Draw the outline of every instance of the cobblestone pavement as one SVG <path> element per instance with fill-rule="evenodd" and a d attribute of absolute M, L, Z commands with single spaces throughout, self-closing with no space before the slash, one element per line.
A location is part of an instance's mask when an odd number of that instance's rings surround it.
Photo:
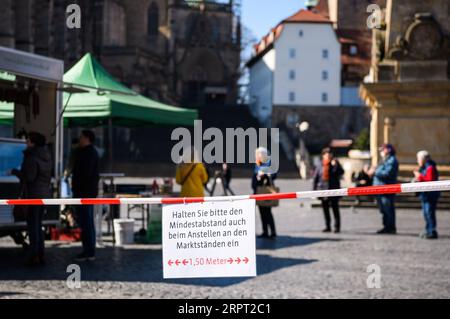
<path fill-rule="evenodd" d="M 66 269 L 72 258 L 80 249 L 80 244 L 47 243 L 47 267 L 31 269 L 22 266 L 23 252 L 8 239 L 0 239 L 0 298 L 309 298 L 450 298 L 450 211 L 438 211 L 439 232 L 442 237 L 436 241 L 421 240 L 417 236 L 424 226 L 420 210 L 398 210 L 398 236 L 373 235 L 380 226 L 380 216 L 375 209 L 352 211 L 348 209 L 343 210 L 343 228 L 341 234 L 322 234 L 323 220 L 321 210 L 300 206 L 299 200 L 284 201 L 274 210 L 279 236 L 276 241 L 257 240 L 257 260 L 258 276 L 254 278 L 162 280 L 162 254 L 160 245 L 134 245 L 123 248 L 106 247 L 98 249 L 98 257 L 95 262 L 81 264 L 82 280 L 81 289 L 69 289 L 66 284 Z M 381 289 L 367 289 L 367 265 L 376 264 L 381 267 Z M 308 186 L 297 181 L 281 180 L 278 184 L 283 191 L 299 190 Z M 248 180 L 234 181 L 235 192 L 248 193 Z M 261 229 L 257 216 L 257 233 Z"/>

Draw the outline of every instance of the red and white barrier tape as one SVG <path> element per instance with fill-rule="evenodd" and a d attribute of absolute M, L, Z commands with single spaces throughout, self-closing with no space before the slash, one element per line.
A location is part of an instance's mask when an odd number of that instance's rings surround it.
<path fill-rule="evenodd" d="M 233 201 L 253 199 L 258 201 L 265 200 L 304 199 L 327 197 L 358 196 L 365 195 L 375 195 L 405 193 L 440 191 L 450 191 L 450 180 L 445 181 L 425 182 L 418 183 L 396 184 L 377 186 L 349 188 L 329 190 L 307 191 L 284 193 L 249 195 L 206 197 L 180 198 L 112 198 L 60 199 L 22 199 L 0 200 L 0 206 L 11 205 L 109 205 L 132 204 L 182 204 L 208 202 L 214 202 Z"/>

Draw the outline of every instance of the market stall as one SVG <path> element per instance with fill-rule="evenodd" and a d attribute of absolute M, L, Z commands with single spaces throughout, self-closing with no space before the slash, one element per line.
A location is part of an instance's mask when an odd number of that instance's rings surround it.
<path fill-rule="evenodd" d="M 24 140 L 19 138 L 26 132 L 35 131 L 41 133 L 46 137 L 49 149 L 54 163 L 52 184 L 55 196 L 59 195 L 59 182 L 62 172 L 62 126 L 57 124 L 62 107 L 63 61 L 57 60 L 8 48 L 0 47 L 0 124 L 8 124 L 12 125 L 9 136 L 0 136 L 0 198 L 18 197 L 19 180 L 8 173 L 10 169 L 20 167 L 22 160 L 22 152 L 25 147 Z M 11 235 L 25 229 L 25 222 L 14 217 L 12 207 L 0 210 L 0 235 Z M 49 225 L 59 223 L 59 206 L 48 206 L 44 224 Z"/>
<path fill-rule="evenodd" d="M 44 67 L 49 72 L 57 73 L 58 77 L 54 80 L 55 84 L 47 83 L 27 84 L 27 90 L 33 84 L 33 90 L 42 94 L 52 88 L 54 89 L 55 100 L 39 101 L 48 108 L 52 105 L 57 105 L 52 113 L 48 113 L 45 134 L 53 146 L 55 162 L 55 179 L 59 180 L 63 172 L 62 159 L 63 146 L 62 137 L 62 123 L 67 127 L 90 127 L 107 126 L 111 132 L 113 125 L 122 126 L 151 125 L 171 125 L 192 126 L 198 115 L 198 111 L 168 105 L 155 101 L 137 93 L 118 82 L 97 62 L 91 54 L 87 54 L 62 76 L 62 63 L 59 67 L 59 74 L 49 66 Z M 33 123 L 42 122 L 42 111 L 35 112 L 36 106 L 19 107 L 17 102 L 1 98 L 0 92 L 0 123 L 14 123 L 14 134 L 18 133 L 21 128 L 36 130 L 41 127 Z M 9 83 L 11 87 L 25 88 L 17 78 L 3 79 L 1 83 Z M 21 59 L 31 65 L 42 66 L 44 62 L 33 62 L 28 53 L 23 53 L 27 57 Z M 8 76 L 20 75 L 22 80 L 23 73 L 15 72 L 10 68 L 3 68 L 0 62 L 0 70 L 8 71 Z M 112 143 L 110 134 L 109 147 L 108 152 L 112 162 Z M 42 58 L 48 63 L 54 59 Z M 44 97 L 48 98 L 54 96 L 48 93 Z M 110 193 L 104 195 L 116 196 Z M 44 76 L 40 75 L 39 80 Z"/>

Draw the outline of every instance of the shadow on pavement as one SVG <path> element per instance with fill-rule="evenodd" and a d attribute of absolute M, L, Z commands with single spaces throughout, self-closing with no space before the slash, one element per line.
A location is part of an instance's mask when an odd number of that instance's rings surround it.
<path fill-rule="evenodd" d="M 236 284 L 252 278 L 220 278 L 163 280 L 162 275 L 162 254 L 161 247 L 154 245 L 140 249 L 135 246 L 126 249 L 109 247 L 97 249 L 96 261 L 80 263 L 82 281 L 154 282 L 192 285 L 227 286 Z M 81 251 L 79 246 L 59 247 L 57 244 L 46 249 L 46 266 L 30 268 L 23 265 L 24 259 L 24 253 L 22 249 L 17 247 L 0 248 L 0 281 L 15 280 L 23 281 L 30 280 L 42 280 L 65 281 L 70 274 L 67 270 L 67 266 L 74 263 L 72 258 Z M 318 261 L 304 259 L 275 257 L 264 254 L 257 254 L 257 275 L 265 275 L 283 268 L 311 263 Z M 282 236 L 274 242 L 257 242 L 258 249 L 278 249 L 286 247 L 311 244 L 330 239 L 318 238 L 301 238 Z"/>
<path fill-rule="evenodd" d="M 389 238 L 402 237 L 406 237 L 419 238 L 419 232 L 408 232 L 402 231 L 396 232 L 398 233 L 394 235 L 386 234 L 378 234 L 374 231 L 367 231 L 360 230 L 356 231 L 348 232 L 348 234 L 366 236 L 376 236 Z M 443 239 L 450 238 L 450 237 L 446 236 L 441 236 L 438 238 Z"/>
<path fill-rule="evenodd" d="M 3 298 L 11 297 L 19 295 L 23 295 L 23 293 L 19 292 L 10 292 L 8 291 L 4 292 L 0 291 L 0 299 Z"/>
<path fill-rule="evenodd" d="M 304 265 L 311 263 L 318 261 L 317 260 L 286 258 L 273 257 L 268 255 L 257 255 L 257 275 L 260 276 L 276 271 L 280 269 L 289 267 L 293 266 Z M 218 287 L 224 287 L 233 285 L 241 283 L 248 280 L 250 280 L 254 277 L 238 277 L 234 278 L 197 278 L 179 279 L 175 279 L 165 280 L 166 284 L 167 283 L 190 285 L 196 285 Z"/>
<path fill-rule="evenodd" d="M 271 250 L 279 249 L 297 246 L 303 246 L 317 243 L 323 241 L 341 241 L 341 239 L 335 238 L 328 238 L 306 237 L 279 236 L 277 236 L 276 240 L 268 239 L 257 239 L 256 244 L 256 249 Z"/>

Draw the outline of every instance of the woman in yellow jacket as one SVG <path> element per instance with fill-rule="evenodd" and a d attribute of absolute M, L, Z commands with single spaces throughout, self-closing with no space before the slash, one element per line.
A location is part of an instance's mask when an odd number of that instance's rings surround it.
<path fill-rule="evenodd" d="M 178 166 L 176 172 L 176 182 L 182 186 L 180 197 L 204 197 L 204 185 L 208 180 L 208 175 L 204 166 L 202 163 L 183 163 Z"/>

